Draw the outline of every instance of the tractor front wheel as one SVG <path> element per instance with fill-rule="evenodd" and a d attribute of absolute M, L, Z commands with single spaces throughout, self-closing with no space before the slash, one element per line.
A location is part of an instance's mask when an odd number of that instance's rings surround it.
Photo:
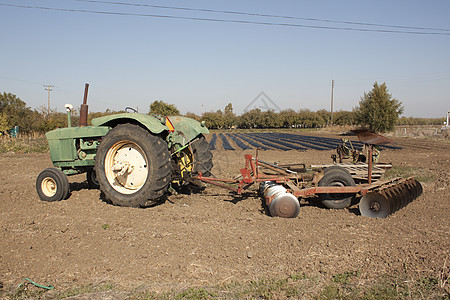
<path fill-rule="evenodd" d="M 68 197 L 69 191 L 69 184 L 67 176 L 60 170 L 55 168 L 47 168 L 40 173 L 37 178 L 36 183 L 36 189 L 39 196 L 41 200 L 50 202 L 63 200 Z"/>
<path fill-rule="evenodd" d="M 166 142 L 161 138 L 152 134 L 148 131 L 137 125 L 129 124 L 121 124 L 109 131 L 102 140 L 99 146 L 95 160 L 95 168 L 98 182 L 101 190 L 104 194 L 106 199 L 115 205 L 137 207 L 145 207 L 162 201 L 167 191 L 171 179 L 172 173 L 170 155 Z"/>

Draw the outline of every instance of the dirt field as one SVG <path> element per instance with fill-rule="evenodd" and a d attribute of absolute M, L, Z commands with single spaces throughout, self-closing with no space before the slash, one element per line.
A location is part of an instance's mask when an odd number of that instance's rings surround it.
<path fill-rule="evenodd" d="M 48 154 L 1 154 L 0 219 L 0 280 L 5 290 L 18 285 L 25 277 L 41 284 L 47 282 L 62 290 L 75 286 L 108 282 L 127 289 L 139 287 L 157 292 L 194 286 L 206 286 L 274 277 L 285 277 L 295 273 L 318 275 L 326 278 L 348 271 L 358 271 L 363 282 L 369 282 L 387 274 L 395 275 L 406 271 L 419 277 L 440 278 L 443 272 L 448 275 L 446 266 L 450 265 L 450 143 L 442 141 L 396 138 L 403 150 L 386 150 L 382 152 L 382 161 L 415 168 L 428 179 L 423 184 L 424 194 L 407 206 L 386 219 L 373 219 L 360 216 L 355 207 L 343 210 L 331 210 L 323 208 L 318 201 L 302 201 L 300 215 L 294 219 L 272 218 L 265 213 L 261 198 L 253 194 L 237 197 L 225 190 L 211 186 L 199 194 L 170 196 L 168 201 L 156 207 L 146 209 L 124 208 L 110 205 L 102 201 L 98 190 L 88 190 L 84 175 L 70 177 L 71 195 L 68 200 L 50 203 L 40 201 L 35 190 L 35 180 L 40 171 L 52 165 Z M 301 162 L 309 164 L 329 163 L 332 151 L 260 151 L 260 159 L 271 162 Z M 245 151 L 215 151 L 213 174 L 220 177 L 233 177 L 243 165 Z"/>

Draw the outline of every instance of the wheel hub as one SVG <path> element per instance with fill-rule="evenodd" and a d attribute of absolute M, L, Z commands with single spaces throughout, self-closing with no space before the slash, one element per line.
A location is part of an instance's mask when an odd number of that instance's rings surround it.
<path fill-rule="evenodd" d="M 47 177 L 42 182 L 41 187 L 42 191 L 47 197 L 51 197 L 55 195 L 57 191 L 57 185 L 54 179 Z"/>
<path fill-rule="evenodd" d="M 133 193 L 140 189 L 146 182 L 148 174 L 148 164 L 146 156 L 140 147 L 136 143 L 129 141 L 121 141 L 123 142 L 116 143 L 108 152 L 106 157 L 105 170 L 108 180 L 113 188 L 122 193 L 127 194 Z"/>
<path fill-rule="evenodd" d="M 370 210 L 374 212 L 378 212 L 381 208 L 380 204 L 377 202 L 375 202 L 370 205 Z"/>

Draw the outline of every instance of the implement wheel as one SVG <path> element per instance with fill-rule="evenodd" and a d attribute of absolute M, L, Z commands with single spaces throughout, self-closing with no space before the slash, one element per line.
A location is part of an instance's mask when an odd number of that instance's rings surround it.
<path fill-rule="evenodd" d="M 36 183 L 36 189 L 39 196 L 41 200 L 50 202 L 63 200 L 68 197 L 69 191 L 69 183 L 67 177 L 61 170 L 54 168 L 47 168 L 40 173 L 37 178 Z"/>
<path fill-rule="evenodd" d="M 342 167 L 337 165 L 332 165 L 334 166 L 330 166 L 326 168 L 325 167 L 324 174 L 326 174 L 330 172 L 335 170 L 339 170 L 339 171 L 347 173 L 350 177 L 351 175 L 351 173 L 346 169 Z"/>
<path fill-rule="evenodd" d="M 331 169 L 327 172 L 325 174 L 319 182 L 319 187 L 337 187 L 354 186 L 356 185 L 351 175 L 346 172 L 339 169 Z M 342 209 L 347 207 L 351 204 L 354 194 L 333 193 L 335 194 L 319 194 L 322 203 L 325 207 L 333 209 Z"/>
<path fill-rule="evenodd" d="M 161 138 L 152 134 L 146 130 L 137 125 L 127 124 L 121 124 L 109 131 L 107 135 L 103 138 L 98 150 L 95 160 L 95 168 L 98 182 L 100 186 L 100 190 L 104 193 L 106 199 L 115 205 L 137 207 L 145 207 L 162 201 L 166 194 L 172 173 L 170 155 L 166 142 Z"/>

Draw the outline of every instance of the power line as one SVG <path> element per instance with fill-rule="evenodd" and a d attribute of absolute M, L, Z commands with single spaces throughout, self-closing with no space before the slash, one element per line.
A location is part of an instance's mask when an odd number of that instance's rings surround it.
<path fill-rule="evenodd" d="M 9 80 L 21 82 L 33 84 L 38 85 L 42 85 L 42 83 L 26 80 L 14 78 L 9 77 L 1 75 L 0 74 L 0 78 L 6 79 Z"/>
<path fill-rule="evenodd" d="M 280 18 L 284 19 L 301 20 L 321 22 L 335 23 L 364 26 L 370 26 L 390 28 L 422 30 L 441 31 L 450 32 L 450 29 L 443 28 L 421 27 L 398 25 L 391 25 L 372 23 L 362 22 L 358 22 L 335 20 L 326 19 L 312 18 L 289 16 L 267 14 L 253 13 L 235 11 L 219 10 L 208 9 L 194 8 L 180 7 L 157 5 L 130 3 L 110 1 L 90 0 L 74 0 L 72 1 L 94 3 L 109 4 L 126 6 L 143 7 L 157 8 L 164 9 L 181 10 L 188 11 L 207 12 L 229 14 L 250 16 L 263 17 Z"/>
<path fill-rule="evenodd" d="M 171 15 L 149 14 L 136 13 L 114 12 L 93 10 L 79 9 L 59 8 L 39 6 L 20 5 L 6 4 L 0 3 L 1 6 L 30 9 L 34 9 L 54 11 L 72 12 L 121 16 L 128 16 L 147 17 L 171 19 L 190 20 L 198 21 L 219 22 L 224 23 L 247 24 L 289 27 L 319 29 L 336 30 L 351 31 L 368 32 L 391 33 L 405 34 L 424 35 L 437 35 L 450 36 L 450 33 L 436 32 L 428 32 L 408 31 L 398 30 L 376 29 L 355 28 L 347 27 L 318 26 L 312 25 L 282 23 L 266 22 L 242 20 L 219 19 L 209 18 L 189 17 L 175 16 Z"/>

